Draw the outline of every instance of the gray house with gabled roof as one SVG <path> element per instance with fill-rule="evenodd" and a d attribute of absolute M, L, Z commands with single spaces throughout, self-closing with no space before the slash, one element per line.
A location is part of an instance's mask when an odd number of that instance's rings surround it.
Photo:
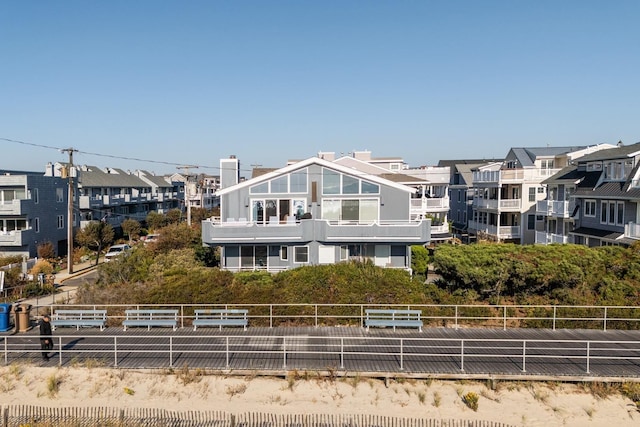
<path fill-rule="evenodd" d="M 574 164 L 545 181 L 549 188 L 551 200 L 558 201 L 567 200 L 566 205 L 562 211 L 562 221 L 552 217 L 547 221 L 547 233 L 566 236 L 565 242 L 590 246 L 619 245 L 627 246 L 640 240 L 640 143 L 627 146 L 620 143 L 617 147 L 601 150 L 578 158 Z M 567 229 L 567 222 L 572 222 L 571 227 Z"/>
<path fill-rule="evenodd" d="M 331 264 L 343 261 L 369 259 L 378 266 L 411 270 L 411 245 L 428 243 L 430 236 L 430 220 L 411 219 L 411 197 L 415 189 L 317 157 L 313 157 L 231 186 L 221 182 L 223 189 L 217 192 L 220 199 L 220 217 L 202 221 L 202 244 L 221 248 L 221 267 L 231 271 L 254 270 L 279 271 L 306 265 Z"/>

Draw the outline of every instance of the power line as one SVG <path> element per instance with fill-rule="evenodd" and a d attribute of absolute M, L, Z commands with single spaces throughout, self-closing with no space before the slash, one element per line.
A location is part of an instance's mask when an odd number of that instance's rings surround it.
<path fill-rule="evenodd" d="M 82 150 L 74 149 L 74 152 L 81 154 L 99 157 L 140 162 L 159 164 L 174 166 L 181 166 L 184 164 L 174 162 L 154 160 L 106 154 L 100 153 L 90 152 Z M 25 145 L 41 148 L 50 149 L 63 152 L 67 149 L 64 148 L 32 143 L 8 138 L 0 137 L 0 140 Z M 220 169 L 220 166 L 198 165 L 194 165 L 191 167 L 197 167 L 207 169 Z"/>

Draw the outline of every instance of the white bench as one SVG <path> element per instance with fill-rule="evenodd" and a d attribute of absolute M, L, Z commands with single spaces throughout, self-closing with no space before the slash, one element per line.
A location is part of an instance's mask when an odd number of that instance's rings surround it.
<path fill-rule="evenodd" d="M 127 330 L 127 327 L 147 327 L 150 331 L 150 328 L 155 326 L 162 327 L 172 327 L 174 331 L 177 329 L 178 319 L 178 310 L 156 309 L 130 309 L 125 311 L 125 319 L 122 323 L 125 331 Z"/>
<path fill-rule="evenodd" d="M 248 310 L 244 309 L 200 309 L 195 311 L 195 318 L 193 321 L 194 332 L 198 326 L 218 326 L 221 330 L 223 326 L 234 326 L 243 327 L 246 331 L 248 323 Z"/>
<path fill-rule="evenodd" d="M 80 327 L 99 327 L 101 331 L 105 328 L 107 317 L 107 310 L 94 310 L 90 309 L 76 310 L 65 310 L 56 310 L 53 314 L 51 320 L 52 330 L 58 327 L 62 327 L 67 326 L 71 327 L 75 326 L 78 331 Z"/>
<path fill-rule="evenodd" d="M 395 330 L 398 327 L 417 327 L 421 333 L 422 331 L 423 322 L 421 319 L 422 310 L 383 309 L 367 309 L 365 312 L 365 325 L 368 332 L 369 327 L 391 327 Z"/>

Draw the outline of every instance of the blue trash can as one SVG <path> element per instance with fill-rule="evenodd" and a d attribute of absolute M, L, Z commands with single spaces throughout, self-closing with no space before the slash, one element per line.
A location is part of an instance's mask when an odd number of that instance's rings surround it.
<path fill-rule="evenodd" d="M 8 303 L 0 303 L 0 332 L 4 332 L 9 330 L 10 328 L 10 322 L 9 322 L 12 305 Z"/>

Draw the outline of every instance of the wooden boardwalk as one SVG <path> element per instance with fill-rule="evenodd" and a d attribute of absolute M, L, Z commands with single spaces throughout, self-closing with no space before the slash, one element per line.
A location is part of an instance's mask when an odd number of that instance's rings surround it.
<path fill-rule="evenodd" d="M 368 332 L 361 327 L 284 327 L 270 328 L 254 327 L 244 331 L 240 328 L 200 328 L 196 331 L 186 326 L 175 331 L 168 328 L 135 328 L 123 331 L 121 327 L 112 327 L 100 332 L 97 328 L 59 328 L 54 335 L 56 345 L 49 362 L 41 362 L 37 330 L 16 334 L 0 334 L 4 341 L 0 349 L 7 364 L 24 359 L 53 366 L 59 364 L 63 366 L 88 360 L 110 367 L 131 368 L 175 368 L 183 366 L 228 372 L 283 375 L 292 370 L 321 372 L 339 375 L 406 376 L 418 378 L 470 378 L 640 381 L 640 331 L 618 331 L 529 329 L 425 328 L 422 333 L 414 329 L 372 329 Z"/>

